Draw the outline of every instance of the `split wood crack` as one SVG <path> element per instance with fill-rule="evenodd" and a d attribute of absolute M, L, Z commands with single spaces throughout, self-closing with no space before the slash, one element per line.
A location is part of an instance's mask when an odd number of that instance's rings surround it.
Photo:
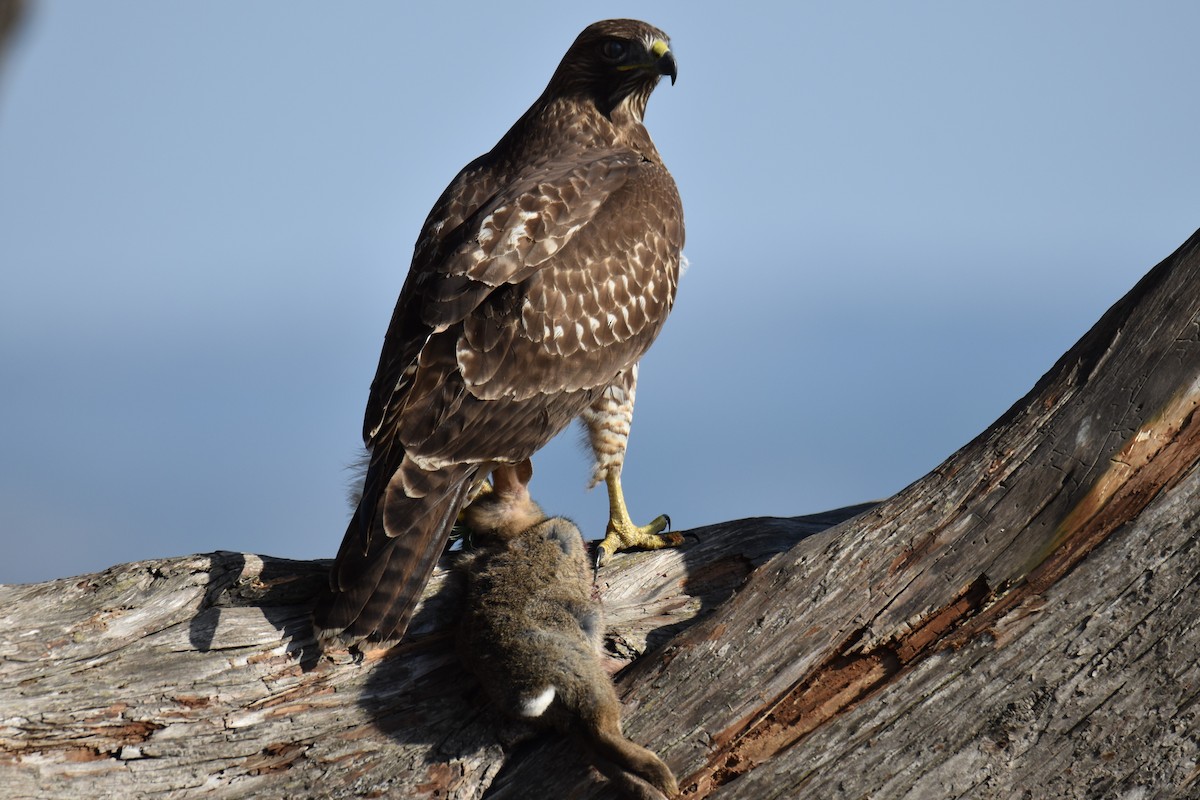
<path fill-rule="evenodd" d="M 1025 580 L 992 590 L 985 576 L 979 575 L 950 602 L 898 636 L 863 652 L 856 652 L 869 627 L 862 627 L 826 660 L 738 729 L 714 737 L 715 746 L 704 767 L 681 781 L 682 797 L 703 797 L 799 743 L 815 729 L 886 686 L 930 654 L 946 648 L 959 648 L 978 635 L 995 635 L 994 629 L 1011 613 L 1022 616 L 1039 607 L 1037 597 L 1067 573 L 1127 520 L 1132 519 L 1160 492 L 1171 487 L 1200 457 L 1200 428 L 1195 414 L 1200 398 L 1196 383 L 1176 396 L 1129 439 L 1107 469 L 1061 523 L 1052 543 L 1051 552 L 1039 563 L 1032 565 Z"/>

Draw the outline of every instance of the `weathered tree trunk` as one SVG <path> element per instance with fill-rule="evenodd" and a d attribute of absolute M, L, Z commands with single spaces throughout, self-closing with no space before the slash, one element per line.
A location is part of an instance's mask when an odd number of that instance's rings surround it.
<path fill-rule="evenodd" d="M 203 792 L 214 797 L 480 797 L 504 760 L 504 748 L 535 734 L 506 723 L 488 709 L 480 691 L 459 667 L 451 645 L 460 587 L 447 558 L 434 577 L 412 627 L 412 640 L 390 651 L 370 651 L 363 660 L 319 658 L 308 622 L 308 607 L 330 564 L 224 552 L 120 565 L 100 574 L 0 589 L 0 797 L 70 797 L 189 796 Z M 619 657 L 629 661 L 727 598 L 754 568 L 801 539 L 853 514 L 854 509 L 829 517 L 754 520 L 702 530 L 703 542 L 684 551 L 624 557 L 602 574 L 611 645 Z M 586 776 L 588 767 L 576 761 L 575 772 Z"/>
<path fill-rule="evenodd" d="M 659 752 L 680 777 L 685 797 L 739 798 L 1160 797 L 1200 795 L 1200 417 L 1200 239 L 1199 233 L 1141 281 L 1004 417 L 923 480 L 853 519 L 748 520 L 701 530 L 701 541 L 676 551 L 620 557 L 601 577 L 614 654 L 633 663 L 619 677 L 629 736 Z M 532 798 L 613 796 L 568 744 L 499 720 L 455 662 L 450 635 L 457 596 L 453 572 L 439 571 L 407 643 L 356 663 L 316 657 L 305 611 L 326 564 L 220 553 L 120 566 L 99 575 L 0 589 L 0 778 L 11 797 L 211 796 Z"/>

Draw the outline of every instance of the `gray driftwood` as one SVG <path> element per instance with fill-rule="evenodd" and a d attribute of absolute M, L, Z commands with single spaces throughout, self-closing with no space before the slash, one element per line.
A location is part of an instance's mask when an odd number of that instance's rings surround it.
<path fill-rule="evenodd" d="M 712 527 L 678 551 L 620 557 L 602 575 L 612 651 L 630 664 L 618 677 L 630 737 L 659 752 L 679 776 L 685 798 L 1200 797 L 1200 418 L 1200 239 L 1198 234 L 1151 272 L 995 424 L 926 477 L 874 508 L 819 518 L 744 521 Z M 457 598 L 454 574 L 439 570 L 408 642 L 362 660 L 317 658 L 305 610 L 327 564 L 219 553 L 119 566 L 103 573 L 36 585 L 0 587 L 0 777 L 5 797 L 415 797 L 470 798 L 612 797 L 611 792 L 566 744 L 501 721 L 454 660 L 450 629 Z"/>
<path fill-rule="evenodd" d="M 102 573 L 32 585 L 0 586 L 0 797 L 112 798 L 176 796 L 239 797 L 480 797 L 503 763 L 504 751 L 535 735 L 494 714 L 454 656 L 453 627 L 461 588 L 447 558 L 435 575 L 407 642 L 393 649 L 368 651 L 364 660 L 319 658 L 308 623 L 308 606 L 331 563 L 295 561 L 241 553 L 217 553 L 120 565 Z M 702 542 L 681 552 L 627 556 L 602 573 L 612 649 L 625 662 L 658 644 L 731 595 L 754 567 L 803 538 L 854 512 L 789 520 L 761 519 L 704 529 Z M 588 768 L 580 761 L 573 767 L 585 776 Z"/>

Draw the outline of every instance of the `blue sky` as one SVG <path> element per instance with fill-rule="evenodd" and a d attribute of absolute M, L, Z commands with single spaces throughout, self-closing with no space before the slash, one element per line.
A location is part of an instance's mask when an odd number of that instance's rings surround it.
<path fill-rule="evenodd" d="M 508 5 L 276 2 L 65 2 L 38 2 L 0 78 L 0 534 L 7 546 L 0 582 L 34 581 L 91 571 L 124 561 L 225 549 L 301 558 L 332 557 L 350 513 L 344 496 L 380 344 L 422 220 L 437 194 L 464 163 L 488 149 L 539 93 L 577 31 L 600 17 L 640 16 L 670 33 L 680 80 L 655 91 L 646 121 L 684 196 L 690 264 L 672 319 L 644 363 L 625 482 L 635 521 L 666 512 L 683 528 L 746 516 L 802 514 L 892 494 L 928 471 L 1004 412 L 1121 294 L 1200 226 L 1198 103 L 1200 5 L 1191 2 L 773 3 L 739 11 L 706 2 Z M 604 490 L 584 491 L 590 466 L 573 429 L 535 458 L 534 491 L 549 511 L 573 516 L 591 537 L 603 534 Z"/>

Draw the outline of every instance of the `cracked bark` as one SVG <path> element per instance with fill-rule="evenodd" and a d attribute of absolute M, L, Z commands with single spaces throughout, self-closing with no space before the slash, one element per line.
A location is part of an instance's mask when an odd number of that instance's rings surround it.
<path fill-rule="evenodd" d="M 630 737 L 655 749 L 676 770 L 685 797 L 1172 797 L 1200 793 L 1200 665 L 1200 419 L 1200 233 L 1151 272 L 997 422 L 929 475 L 876 507 L 820 517 L 739 521 L 701 531 L 702 540 L 677 551 L 621 557 L 602 577 L 611 651 L 628 664 L 618 678 Z M 0 589 L 0 756 L 8 796 L 419 797 L 605 797 L 613 794 L 565 743 L 499 720 L 455 662 L 450 632 L 457 596 L 453 573 L 439 571 L 407 642 L 393 650 L 370 652 L 361 664 L 316 658 L 304 614 L 326 564 L 223 553 L 117 566 L 99 575 Z"/>

